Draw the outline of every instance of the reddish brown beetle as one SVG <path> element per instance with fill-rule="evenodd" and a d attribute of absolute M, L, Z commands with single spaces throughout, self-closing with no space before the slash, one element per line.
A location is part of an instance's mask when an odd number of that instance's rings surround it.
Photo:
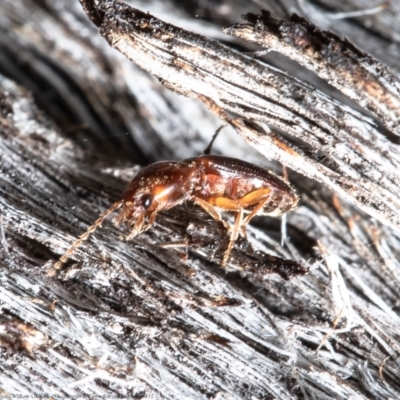
<path fill-rule="evenodd" d="M 67 251 L 55 265 L 56 270 L 61 268 L 73 251 L 99 227 L 107 216 L 115 210 L 123 207 L 116 221 L 116 225 L 123 221 L 132 222 L 133 227 L 132 232 L 126 237 L 128 241 L 154 224 L 158 212 L 169 209 L 186 201 L 191 201 L 199 205 L 215 219 L 222 222 L 229 228 L 227 224 L 223 221 L 219 210 L 236 212 L 235 223 L 230 232 L 230 241 L 221 263 L 224 267 L 241 229 L 245 233 L 245 226 L 255 215 L 262 214 L 272 216 L 279 216 L 295 208 L 298 202 L 298 197 L 293 189 L 284 180 L 273 173 L 250 163 L 232 158 L 206 154 L 181 161 L 169 161 L 157 162 L 142 169 L 133 179 L 123 194 L 122 199 L 116 202 L 107 210 L 98 219 Z M 206 152 L 210 150 L 211 142 Z"/>

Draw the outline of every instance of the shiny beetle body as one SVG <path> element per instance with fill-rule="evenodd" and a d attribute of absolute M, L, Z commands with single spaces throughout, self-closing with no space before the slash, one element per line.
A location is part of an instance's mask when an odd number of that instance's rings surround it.
<path fill-rule="evenodd" d="M 226 265 L 233 246 L 241 230 L 245 233 L 245 226 L 255 215 L 262 214 L 274 216 L 279 216 L 295 208 L 298 202 L 298 197 L 288 183 L 271 172 L 250 163 L 236 159 L 222 156 L 210 155 L 203 155 L 182 161 L 166 161 L 154 163 L 142 169 L 133 179 L 126 189 L 121 199 L 115 203 L 76 241 L 55 266 L 58 270 L 68 258 L 72 251 L 82 243 L 103 221 L 109 214 L 118 208 L 122 208 L 116 222 L 126 221 L 133 226 L 132 232 L 125 238 L 128 240 L 149 228 L 154 222 L 158 212 L 169 209 L 187 201 L 191 201 L 199 205 L 214 218 L 224 223 L 230 230 L 230 241 L 222 261 L 222 266 Z M 221 219 L 220 210 L 236 212 L 235 225 L 231 228 Z"/>

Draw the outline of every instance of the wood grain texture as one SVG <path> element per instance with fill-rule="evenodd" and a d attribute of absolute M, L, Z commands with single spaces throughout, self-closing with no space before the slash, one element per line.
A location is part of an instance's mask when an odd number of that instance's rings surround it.
<path fill-rule="evenodd" d="M 398 143 L 400 139 L 400 117 L 399 113 L 400 97 L 400 80 L 388 68 L 377 60 L 360 51 L 347 40 L 344 40 L 328 31 L 322 31 L 302 18 L 294 14 L 288 23 L 272 18 L 269 12 L 264 11 L 260 15 L 248 14 L 243 17 L 250 22 L 246 24 L 237 24 L 223 30 L 224 32 L 247 41 L 257 43 L 269 51 L 275 51 L 279 52 L 309 69 L 380 119 L 394 135 L 391 136 Z"/>
<path fill-rule="evenodd" d="M 260 129 L 242 135 L 267 157 L 271 157 L 299 172 L 324 183 L 371 215 L 394 227 L 400 228 L 400 216 L 398 210 L 400 202 L 400 188 L 397 170 L 400 164 L 400 155 L 397 147 L 369 121 L 361 114 L 334 101 L 322 93 L 267 65 L 233 51 L 223 45 L 165 23 L 145 13 L 118 2 L 108 2 L 105 7 L 100 31 L 110 44 L 147 71 L 159 78 L 165 86 L 188 97 L 208 98 L 218 107 L 239 117 L 269 124 L 273 128 L 286 132 L 284 136 Z"/>
<path fill-rule="evenodd" d="M 102 32 L 115 47 L 121 46 L 142 68 L 155 74 L 159 81 L 110 47 L 76 1 L 4 0 L 0 5 L 0 296 L 0 386 L 2 394 L 91 399 L 107 396 L 155 399 L 375 399 L 399 397 L 400 343 L 399 331 L 400 237 L 398 231 L 381 222 L 396 222 L 398 193 L 398 148 L 370 118 L 322 92 L 326 87 L 314 77 L 305 83 L 276 68 L 195 33 L 181 30 L 139 11 L 129 25 L 123 12 L 126 6 L 108 2 L 104 9 Z M 299 208 L 287 216 L 288 242 L 281 246 L 281 220 L 259 217 L 249 229 L 249 240 L 241 238 L 226 271 L 218 266 L 228 239 L 222 225 L 211 219 L 200 209 L 190 203 L 159 216 L 154 227 L 131 242 L 119 240 L 127 228 L 113 226 L 111 217 L 95 235 L 74 253 L 73 259 L 56 279 L 46 276 L 51 264 L 119 195 L 140 164 L 165 158 L 182 159 L 199 154 L 222 121 L 207 111 L 202 101 L 264 154 L 289 166 L 289 179 L 302 198 Z M 201 7 L 188 1 L 184 9 L 173 2 L 151 2 L 146 9 L 141 2 L 129 1 L 130 6 L 184 20 L 200 32 L 217 32 L 219 22 L 195 21 L 191 16 Z M 232 128 L 226 128 L 217 140 L 214 151 L 280 170 L 280 164 L 266 160 L 242 141 Z M 239 21 L 227 1 L 201 11 L 223 15 L 227 26 Z M 371 191 L 383 207 L 375 212 L 376 219 L 353 204 L 360 204 L 367 212 L 372 203 L 360 201 L 357 190 Z M 283 279 L 292 259 L 309 268 L 309 274 Z M 277 18 L 289 15 L 289 0 L 273 5 Z M 185 261 L 185 247 L 163 248 L 161 244 L 182 244 L 187 238 L 191 245 Z M 274 56 L 274 64 L 284 68 L 286 62 Z M 179 96 L 168 87 L 192 97 Z M 363 33 L 377 38 L 372 29 Z M 225 43 L 236 44 L 230 36 Z"/>

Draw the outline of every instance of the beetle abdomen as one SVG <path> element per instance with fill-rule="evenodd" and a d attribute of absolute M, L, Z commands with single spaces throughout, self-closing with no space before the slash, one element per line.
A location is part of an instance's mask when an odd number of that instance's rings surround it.
<path fill-rule="evenodd" d="M 197 195 L 220 208 L 233 211 L 241 208 L 245 211 L 250 211 L 263 200 L 267 201 L 259 213 L 278 216 L 296 207 L 298 201 L 298 197 L 290 185 L 281 178 L 273 173 L 262 168 L 244 161 L 228 157 L 204 155 L 187 161 L 194 163 L 202 170 L 203 176 L 201 182 L 201 186 L 197 190 Z"/>

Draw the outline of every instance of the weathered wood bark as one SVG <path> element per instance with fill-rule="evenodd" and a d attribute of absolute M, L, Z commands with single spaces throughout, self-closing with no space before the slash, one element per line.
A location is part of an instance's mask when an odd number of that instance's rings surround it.
<path fill-rule="evenodd" d="M 400 394 L 399 275 L 400 219 L 398 112 L 398 43 L 400 24 L 394 24 L 397 4 L 375 15 L 332 23 L 335 10 L 322 8 L 324 3 L 283 0 L 272 4 L 272 15 L 286 23 L 251 14 L 240 25 L 236 12 L 261 14 L 256 5 L 237 0 L 202 8 L 194 2 L 127 1 L 142 13 L 117 2 L 83 1 L 91 22 L 78 1 L 3 0 L 0 4 L 0 213 L 0 278 L 0 386 L 3 394 L 69 398 L 111 396 L 130 398 L 195 399 L 199 398 L 282 399 L 301 398 L 334 399 L 398 398 Z M 281 221 L 261 217 L 249 229 L 249 241 L 240 238 L 226 272 L 218 265 L 227 242 L 224 228 L 190 203 L 159 216 L 154 227 L 129 243 L 118 239 L 125 231 L 108 222 L 76 252 L 58 277 L 47 276 L 52 264 L 121 192 L 140 164 L 166 158 L 186 158 L 200 153 L 221 121 L 204 107 L 202 101 L 260 152 L 255 151 L 228 127 L 216 141 L 215 151 L 281 170 L 277 160 L 291 168 L 289 178 L 301 196 L 301 206 L 287 217 L 288 242 L 281 246 Z M 271 47 L 312 69 L 335 87 L 273 52 L 264 59 L 288 74 L 241 52 L 258 50 L 251 43 L 236 42 L 235 35 Z M 326 29 L 340 28 L 351 41 L 392 68 L 392 72 L 333 35 L 321 33 L 300 19 L 288 20 L 291 11 L 302 13 Z M 296 262 L 310 269 L 308 275 L 284 279 Z M 186 261 L 183 248 L 161 248 L 162 243 L 181 243 L 187 238 L 191 244 Z M 222 17 L 208 22 L 192 18 L 196 14 Z M 143 12 L 149 11 L 164 20 L 190 30 L 181 30 Z M 377 4 L 355 1 L 344 4 L 367 8 Z M 134 62 L 114 50 L 99 33 Z M 320 52 L 335 56 L 325 64 Z M 218 24 L 231 26 L 224 37 Z M 209 38 L 225 40 L 225 47 Z"/>

